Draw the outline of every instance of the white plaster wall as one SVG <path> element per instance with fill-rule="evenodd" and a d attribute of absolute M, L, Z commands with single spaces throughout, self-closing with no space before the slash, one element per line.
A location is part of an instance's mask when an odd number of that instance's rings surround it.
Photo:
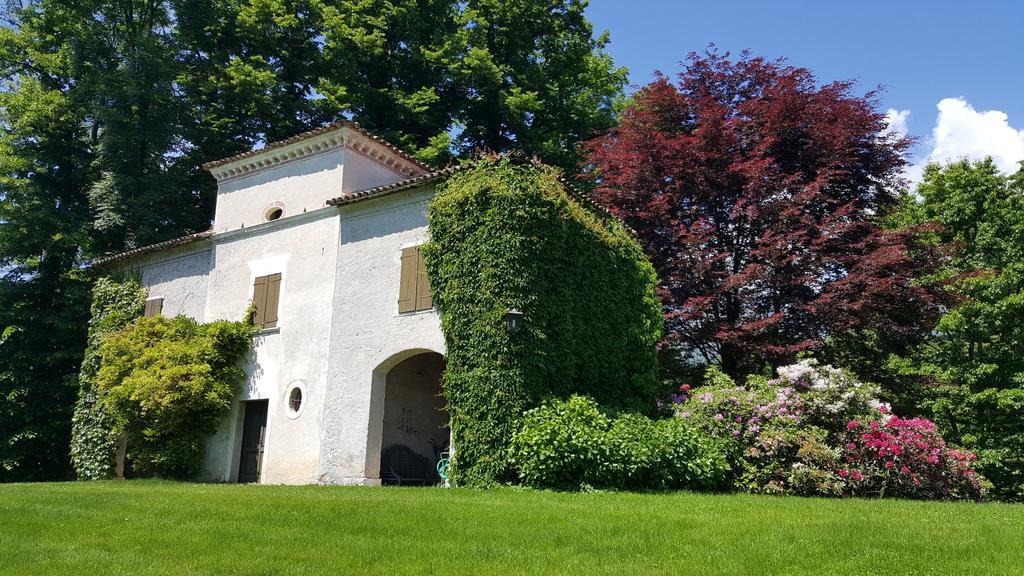
<path fill-rule="evenodd" d="M 341 207 L 340 248 L 338 252 L 327 386 L 322 428 L 319 482 L 337 484 L 379 484 L 379 460 L 384 411 L 383 403 L 387 372 L 402 360 L 425 351 L 444 353 L 444 341 L 437 313 L 433 310 L 399 315 L 398 310 L 401 248 L 420 244 L 427 239 L 426 205 L 433 192 L 433 185 L 427 186 Z"/>
<path fill-rule="evenodd" d="M 251 300 L 255 277 L 276 273 L 282 274 L 277 327 L 264 332 L 256 340 L 254 356 L 246 368 L 248 376 L 243 392 L 218 432 L 208 443 L 201 479 L 231 482 L 237 478 L 238 456 L 243 413 L 241 401 L 255 399 L 269 399 L 267 437 L 261 482 L 301 484 L 315 482 L 320 450 L 320 426 L 323 416 L 332 313 L 339 218 L 337 208 L 324 208 L 319 211 L 214 237 L 213 262 L 205 315 L 208 321 L 218 319 L 241 319 Z M 297 417 L 288 417 L 287 394 L 296 384 L 304 389 L 302 411 Z"/>
<path fill-rule="evenodd" d="M 323 208 L 327 200 L 341 195 L 345 151 L 340 147 L 328 151 L 299 158 L 262 171 L 225 180 L 219 184 L 214 229 L 217 234 L 263 223 L 266 210 L 276 200 L 284 203 L 284 218 Z"/>
<path fill-rule="evenodd" d="M 344 158 L 345 166 L 342 184 L 342 192 L 346 194 L 397 182 L 406 178 L 401 174 L 352 149 L 346 149 Z"/>
<path fill-rule="evenodd" d="M 141 263 L 141 282 L 148 290 L 150 298 L 164 298 L 162 314 L 169 317 L 184 315 L 201 322 L 205 320 L 205 311 L 207 295 L 207 283 L 211 266 L 212 251 L 208 241 L 198 242 L 196 247 L 162 252 Z"/>
<path fill-rule="evenodd" d="M 214 229 L 218 233 L 261 224 L 268 209 L 276 202 L 284 203 L 283 218 L 323 208 L 328 200 L 349 193 L 399 181 L 406 178 L 401 174 L 354 150 L 346 148 L 334 148 L 326 151 L 302 157 L 247 175 L 227 179 L 219 183 Z"/>

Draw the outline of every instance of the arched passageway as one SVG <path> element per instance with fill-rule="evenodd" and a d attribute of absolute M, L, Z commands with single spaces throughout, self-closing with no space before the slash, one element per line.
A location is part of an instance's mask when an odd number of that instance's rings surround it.
<path fill-rule="evenodd" d="M 402 360 L 387 372 L 384 394 L 383 424 L 381 432 L 380 477 L 383 484 L 430 485 L 440 482 L 436 466 L 443 452 L 448 450 L 450 441 L 449 418 L 441 386 L 441 378 L 445 364 L 443 356 L 435 352 L 424 352 Z"/>

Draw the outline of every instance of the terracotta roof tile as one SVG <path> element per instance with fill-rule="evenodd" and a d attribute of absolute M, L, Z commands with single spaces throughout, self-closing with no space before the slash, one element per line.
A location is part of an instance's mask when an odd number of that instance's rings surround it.
<path fill-rule="evenodd" d="M 367 199 L 386 195 L 438 180 L 464 169 L 467 165 L 456 165 L 393 183 L 347 194 L 327 201 L 327 205 L 339 206 Z"/>
<path fill-rule="evenodd" d="M 127 259 L 133 257 L 146 254 L 168 248 L 184 245 L 204 239 L 213 236 L 213 229 L 201 232 L 192 234 L 137 248 L 97 259 L 90 264 L 94 267 L 106 265 Z"/>

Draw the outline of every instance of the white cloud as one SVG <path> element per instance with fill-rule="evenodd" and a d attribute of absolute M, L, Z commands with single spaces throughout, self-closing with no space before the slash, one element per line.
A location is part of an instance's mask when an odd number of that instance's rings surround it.
<path fill-rule="evenodd" d="M 901 137 L 905 137 L 908 133 L 907 120 L 910 115 L 910 110 L 897 110 L 893 108 L 889 108 L 886 113 L 886 119 L 887 127 L 885 132 L 895 134 Z"/>
<path fill-rule="evenodd" d="M 1010 126 L 1006 113 L 997 110 L 977 111 L 964 98 L 944 98 L 937 105 L 938 115 L 930 138 L 924 142 L 928 150 L 927 154 L 908 168 L 907 177 L 914 182 L 919 181 L 925 165 L 930 162 L 946 162 L 968 157 L 974 160 L 980 160 L 989 155 L 1002 171 L 1009 173 L 1015 172 L 1024 158 L 1024 130 L 1018 130 Z M 891 108 L 887 113 L 892 131 L 906 130 L 906 121 L 909 111 L 897 111 Z"/>

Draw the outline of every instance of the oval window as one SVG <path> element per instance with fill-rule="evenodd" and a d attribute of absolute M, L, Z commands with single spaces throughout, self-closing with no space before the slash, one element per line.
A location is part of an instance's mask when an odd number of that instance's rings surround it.
<path fill-rule="evenodd" d="M 283 213 L 283 209 L 279 207 L 272 207 L 265 215 L 266 221 L 273 221 L 278 219 L 282 217 Z"/>
<path fill-rule="evenodd" d="M 290 392 L 288 401 L 289 411 L 293 414 L 298 414 L 302 405 L 302 390 L 297 387 Z"/>

